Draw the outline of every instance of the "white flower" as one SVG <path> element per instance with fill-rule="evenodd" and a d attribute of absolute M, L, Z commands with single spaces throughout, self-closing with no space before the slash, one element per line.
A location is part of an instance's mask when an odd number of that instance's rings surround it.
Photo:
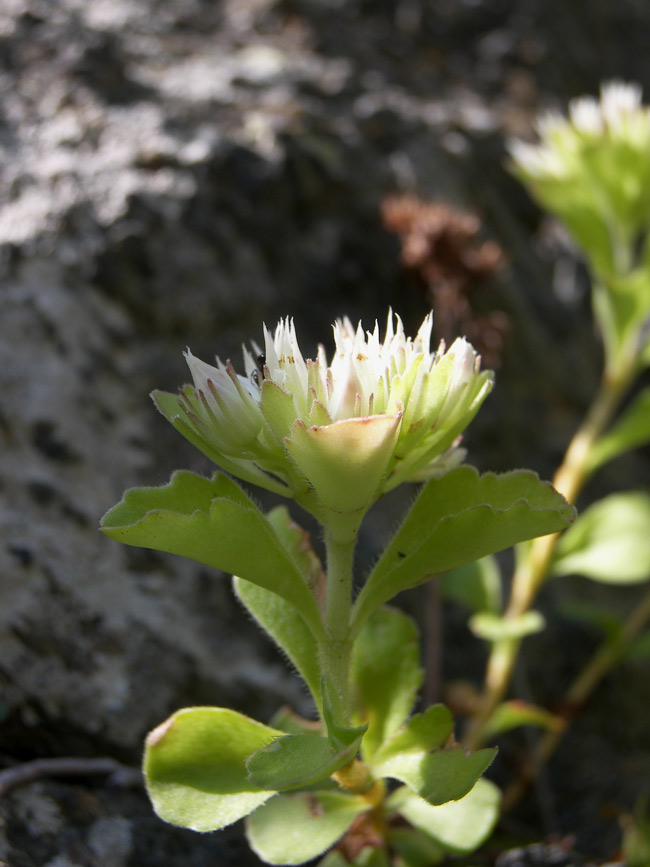
<path fill-rule="evenodd" d="M 244 353 L 245 376 L 238 375 L 229 362 L 210 366 L 186 352 L 194 386 L 185 386 L 178 397 L 156 391 L 153 396 L 158 408 L 181 432 L 221 467 L 244 479 L 289 496 L 323 519 L 323 514 L 363 514 L 377 498 L 403 481 L 424 478 L 454 463 L 459 437 L 492 387 L 491 373 L 480 371 L 480 359 L 467 341 L 458 338 L 447 352 L 442 344 L 436 353 L 430 351 L 432 315 L 426 317 L 414 339 L 406 338 L 401 320 L 390 312 L 383 341 L 376 323 L 372 333 L 353 327 L 347 317 L 333 324 L 335 351 L 330 363 L 321 345 L 315 360 L 305 360 L 299 348 L 293 320 L 281 320 L 272 335 L 264 326 L 264 350 L 254 343 Z"/>

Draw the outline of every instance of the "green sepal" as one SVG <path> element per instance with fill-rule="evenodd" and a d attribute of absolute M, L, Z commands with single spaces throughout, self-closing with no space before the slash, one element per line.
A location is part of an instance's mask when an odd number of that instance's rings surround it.
<path fill-rule="evenodd" d="M 517 641 L 529 635 L 542 631 L 546 625 L 542 614 L 537 611 L 528 611 L 515 618 L 504 617 L 487 612 L 481 612 L 473 616 L 469 622 L 472 632 L 478 637 L 490 642 L 507 641 Z"/>
<path fill-rule="evenodd" d="M 253 851 L 266 863 L 277 865 L 292 865 L 301 864 L 319 856 L 334 844 L 348 829 L 356 817 L 367 811 L 371 806 L 361 797 L 339 792 L 317 792 L 276 796 L 246 820 L 246 836 Z"/>
<path fill-rule="evenodd" d="M 475 612 L 487 611 L 495 614 L 502 610 L 502 586 L 500 569 L 495 556 L 488 556 L 445 573 L 439 577 L 439 585 L 441 594 L 444 599 L 455 602 Z"/>
<path fill-rule="evenodd" d="M 599 439 L 589 452 L 587 463 L 587 469 L 590 474 L 609 461 L 630 450 L 644 445 L 650 442 L 650 388 L 645 388 L 636 398 L 610 430 Z"/>
<path fill-rule="evenodd" d="M 217 466 L 243 480 L 284 496 L 289 497 L 293 496 L 292 490 L 278 478 L 272 476 L 262 470 L 252 460 L 228 457 L 220 450 L 212 445 L 209 440 L 201 437 L 197 431 L 188 420 L 184 410 L 180 407 L 177 395 L 157 390 L 151 393 L 151 397 L 156 407 L 163 416 L 173 425 L 175 429 Z"/>
<path fill-rule="evenodd" d="M 521 726 L 532 726 L 550 731 L 559 731 L 563 726 L 563 720 L 545 709 L 521 700 L 514 699 L 504 702 L 496 708 L 485 727 L 483 737 L 487 740 L 497 735 Z"/>
<path fill-rule="evenodd" d="M 500 791 L 493 783 L 485 779 L 479 779 L 473 787 L 462 799 L 433 807 L 405 787 L 398 788 L 387 800 L 387 809 L 396 810 L 414 826 L 426 834 L 447 853 L 463 854 L 475 851 L 490 835 L 499 817 Z"/>
<path fill-rule="evenodd" d="M 248 757 L 278 736 L 280 732 L 229 709 L 206 707 L 181 709 L 147 736 L 144 760 L 144 771 L 147 790 L 157 814 L 167 822 L 197 831 L 205 832 L 220 829 L 249 814 L 275 794 L 251 783 L 247 776 L 245 762 Z"/>
<path fill-rule="evenodd" d="M 395 609 L 382 608 L 374 612 L 366 622 L 353 647 L 350 675 L 356 711 L 356 721 L 368 724 L 368 730 L 362 741 L 362 757 L 368 760 L 381 744 L 397 732 L 408 716 L 422 682 L 423 672 L 419 662 L 418 630 L 413 620 L 403 613 Z"/>
<path fill-rule="evenodd" d="M 339 769 L 350 762 L 357 751 L 362 734 L 348 746 L 338 750 L 333 747 L 328 739 L 317 734 L 307 733 L 280 737 L 251 756 L 246 765 L 250 781 L 261 788 L 276 791 L 284 791 L 312 786 L 327 779 Z"/>
<path fill-rule="evenodd" d="M 204 564 L 239 576 L 279 595 L 296 608 L 314 635 L 322 635 L 323 629 L 317 605 L 298 567 L 283 545 L 273 527 L 257 507 L 232 480 L 222 474 L 216 474 L 209 480 L 187 471 L 176 471 L 167 485 L 132 489 L 102 518 L 101 529 L 110 538 L 134 546 L 150 548 L 184 556 Z"/>
<path fill-rule="evenodd" d="M 627 492 L 608 496 L 586 509 L 576 522 L 558 542 L 555 558 L 551 565 L 551 575 L 579 574 L 597 581 L 615 584 L 630 584 L 645 581 L 650 575 L 650 495 L 642 492 Z"/>
<path fill-rule="evenodd" d="M 369 577 L 354 606 L 353 632 L 357 631 L 372 611 L 401 591 L 421 584 L 435 574 L 455 568 L 528 539 L 562 530 L 574 519 L 575 511 L 550 484 L 540 481 L 536 474 L 528 471 L 514 471 L 499 475 L 488 473 L 481 476 L 473 467 L 463 466 L 427 483 Z"/>

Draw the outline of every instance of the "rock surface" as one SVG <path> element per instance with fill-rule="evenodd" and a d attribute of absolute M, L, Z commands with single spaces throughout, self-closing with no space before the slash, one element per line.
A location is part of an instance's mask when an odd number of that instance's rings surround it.
<path fill-rule="evenodd" d="M 145 732 L 184 704 L 224 704 L 264 720 L 284 701 L 308 712 L 302 689 L 232 600 L 227 579 L 175 558 L 115 546 L 97 532 L 98 519 L 130 485 L 163 483 L 176 466 L 210 471 L 154 411 L 146 396 L 154 386 L 173 390 L 186 379 L 181 352 L 188 343 L 199 357 L 238 355 L 240 342 L 287 313 L 295 315 L 302 341 L 311 352 L 337 314 L 373 321 L 392 303 L 412 328 L 427 304 L 400 269 L 398 241 L 381 224 L 380 203 L 388 193 L 409 192 L 479 213 L 512 262 L 493 302 L 513 319 L 499 386 L 469 439 L 475 463 L 495 469 L 528 464 L 550 475 L 598 373 L 598 349 L 587 318 L 586 282 L 566 242 L 540 225 L 537 211 L 503 169 L 505 137 L 530 134 L 534 114 L 615 76 L 649 82 L 646 60 L 650 11 L 642 0 L 603 2 L 366 0 L 4 0 L 0 13 L 0 678 L 0 759 L 7 765 L 40 757 L 109 755 L 136 766 Z M 201 837 L 160 824 L 139 789 L 118 788 L 100 779 L 78 782 L 44 780 L 13 791 L 0 806 L 0 859 L 13 867 L 200 867 L 259 863 L 241 844 L 239 829 Z M 608 798 L 629 810 L 648 770 L 649 731 L 636 722 L 629 742 L 611 720 L 604 741 L 598 715 L 584 730 L 593 750 L 564 751 L 552 771 L 558 782 L 558 828 L 537 825 L 534 832 L 576 832 L 585 849 L 604 859 L 618 843 L 616 816 L 606 822 L 596 813 Z M 639 669 L 608 685 L 600 713 L 625 700 L 633 717 Z M 620 464 L 616 483 L 622 486 L 649 479 L 647 460 Z M 378 543 L 371 535 L 363 541 L 369 558 Z"/>

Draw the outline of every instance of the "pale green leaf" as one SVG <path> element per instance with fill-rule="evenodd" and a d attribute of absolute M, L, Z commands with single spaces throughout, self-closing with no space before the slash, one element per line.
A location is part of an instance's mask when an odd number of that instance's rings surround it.
<path fill-rule="evenodd" d="M 389 776 L 387 769 L 392 760 L 404 754 L 415 754 L 421 756 L 443 746 L 453 731 L 453 719 L 451 713 L 447 707 L 441 704 L 431 705 L 426 711 L 410 718 L 403 728 L 383 743 L 371 759 L 371 765 L 376 773 Z"/>
<path fill-rule="evenodd" d="M 520 726 L 532 726 L 551 731 L 560 731 L 564 724 L 562 719 L 543 708 L 518 699 L 514 699 L 502 703 L 495 710 L 484 729 L 484 737 L 488 739 L 504 732 Z"/>
<path fill-rule="evenodd" d="M 502 589 L 500 568 L 495 557 L 488 556 L 445 573 L 438 578 L 441 593 L 444 599 L 456 602 L 473 611 L 488 611 L 494 613 L 500 612 L 502 605 Z"/>
<path fill-rule="evenodd" d="M 611 495 L 597 502 L 584 511 L 574 525 L 559 540 L 551 570 L 553 575 L 579 574 L 601 582 L 617 584 L 638 583 L 650 577 L 650 495 L 642 492 L 629 492 Z"/>
<path fill-rule="evenodd" d="M 256 506 L 233 481 L 219 473 L 209 480 L 189 472 L 180 471 L 173 474 L 166 486 L 131 489 L 102 519 L 101 529 L 108 537 L 127 544 L 178 554 L 243 578 L 281 596 L 296 608 L 315 635 L 322 635 L 323 629 L 317 605 L 297 565 L 283 546 L 272 526 Z"/>
<path fill-rule="evenodd" d="M 347 830 L 355 818 L 369 809 L 369 803 L 360 797 L 336 792 L 319 792 L 277 796 L 252 814 L 246 821 L 246 835 L 252 849 L 264 862 L 276 865 L 292 865 L 301 864 L 320 855 L 333 845 Z"/>
<path fill-rule="evenodd" d="M 604 464 L 627 451 L 644 445 L 650 442 L 650 388 L 645 388 L 636 398 L 610 430 L 599 439 L 589 452 L 587 470 L 591 473 Z"/>
<path fill-rule="evenodd" d="M 181 709 L 150 733 L 146 742 L 144 769 L 147 789 L 156 813 L 167 822 L 197 831 L 205 832 L 220 829 L 249 814 L 274 794 L 251 783 L 248 779 L 245 764 L 247 758 L 282 733 L 229 709 L 205 707 Z"/>
<path fill-rule="evenodd" d="M 355 604 L 353 629 L 358 629 L 372 611 L 401 591 L 418 585 L 438 573 L 453 569 L 528 539 L 562 530 L 573 520 L 575 511 L 550 485 L 539 480 L 536 474 L 526 471 L 514 471 L 500 475 L 488 473 L 481 477 L 473 467 L 463 466 L 427 483 L 369 577 Z"/>
<path fill-rule="evenodd" d="M 472 631 L 476 636 L 488 641 L 520 640 L 526 636 L 543 630 L 545 623 L 543 616 L 537 611 L 528 611 L 515 618 L 507 618 L 487 612 L 480 612 L 471 618 L 469 624 Z"/>
<path fill-rule="evenodd" d="M 462 799 L 433 807 L 405 787 L 399 789 L 391 795 L 387 805 L 389 809 L 396 809 L 415 827 L 424 832 L 447 851 L 458 854 L 469 853 L 478 848 L 491 834 L 499 815 L 500 791 L 493 783 L 485 779 L 480 779 Z"/>
<path fill-rule="evenodd" d="M 383 608 L 374 612 L 365 624 L 353 647 L 351 667 L 351 680 L 357 712 L 358 723 L 368 723 L 368 730 L 362 741 L 362 751 L 364 758 L 370 757 L 382 743 L 396 732 L 408 716 L 422 681 L 423 673 L 419 663 L 419 647 L 417 626 L 407 615 L 394 609 Z"/>

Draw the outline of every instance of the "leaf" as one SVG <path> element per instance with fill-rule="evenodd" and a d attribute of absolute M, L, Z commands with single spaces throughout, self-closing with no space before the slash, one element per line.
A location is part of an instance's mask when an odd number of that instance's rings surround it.
<path fill-rule="evenodd" d="M 418 795 L 430 804 L 439 805 L 463 798 L 475 784 L 492 762 L 496 754 L 496 750 L 490 748 L 468 753 L 461 746 L 426 754 L 414 752 L 402 753 L 382 763 L 376 770 L 384 776 L 397 779 L 405 783 Z"/>
<path fill-rule="evenodd" d="M 623 628 L 623 619 L 612 608 L 587 602 L 572 600 L 561 601 L 558 607 L 558 612 L 565 618 L 584 623 L 597 629 L 604 634 L 609 642 L 616 642 L 620 639 Z"/>
<path fill-rule="evenodd" d="M 486 612 L 475 614 L 470 620 L 470 628 L 475 635 L 485 640 L 495 642 L 500 641 L 519 640 L 528 635 L 541 631 L 545 625 L 544 617 L 537 611 L 528 611 L 515 618 L 506 618 Z"/>
<path fill-rule="evenodd" d="M 403 613 L 394 609 L 383 608 L 374 612 L 365 624 L 353 647 L 351 665 L 351 679 L 357 710 L 357 720 L 368 724 L 368 730 L 362 741 L 362 755 L 368 759 L 383 742 L 394 734 L 406 719 L 414 703 L 423 675 L 419 662 L 419 648 L 417 628 L 413 620 Z"/>
<path fill-rule="evenodd" d="M 358 630 L 370 613 L 396 594 L 424 582 L 434 574 L 450 570 L 531 538 L 564 530 L 574 517 L 576 511 L 547 483 L 540 481 L 536 474 L 528 471 L 514 471 L 500 475 L 488 473 L 482 476 L 472 467 L 462 466 L 430 481 L 425 485 L 395 536 L 380 558 L 355 602 L 353 630 Z"/>
<path fill-rule="evenodd" d="M 247 777 L 245 762 L 250 755 L 269 743 L 281 733 L 234 711 L 222 708 L 198 707 L 180 710 L 150 733 L 146 741 L 144 768 L 147 789 L 156 813 L 167 822 L 197 831 L 210 831 L 222 828 L 249 814 L 274 794 L 251 783 Z"/>
<path fill-rule="evenodd" d="M 611 429 L 600 438 L 589 452 L 587 467 L 590 474 L 604 464 L 627 451 L 641 446 L 650 442 L 650 388 L 644 388 Z"/>
<path fill-rule="evenodd" d="M 295 607 L 277 594 L 234 575 L 233 588 L 236 596 L 248 610 L 259 624 L 286 654 L 306 683 L 320 715 L 322 712 L 322 701 L 320 685 L 321 676 L 318 659 L 318 644 Z"/>
<path fill-rule="evenodd" d="M 368 728 L 367 724 L 356 727 L 350 727 L 340 721 L 344 719 L 344 714 L 340 699 L 335 689 L 329 682 L 327 677 L 323 677 L 321 684 L 323 699 L 323 718 L 327 731 L 328 740 L 334 749 L 338 751 L 343 750 L 349 751 L 354 748 L 350 757 L 356 753 L 363 737 Z"/>
<path fill-rule="evenodd" d="M 545 709 L 517 699 L 504 702 L 496 708 L 485 728 L 485 737 L 490 738 L 496 735 L 520 726 L 533 726 L 552 731 L 560 731 L 563 727 L 563 720 Z"/>
<path fill-rule="evenodd" d="M 638 491 L 611 495 L 597 502 L 584 511 L 574 525 L 559 541 L 550 572 L 555 575 L 579 574 L 598 581 L 616 584 L 626 584 L 644 581 L 650 576 L 650 495 Z"/>
<path fill-rule="evenodd" d="M 447 851 L 434 841 L 431 836 L 414 828 L 398 827 L 390 831 L 389 841 L 391 848 L 400 856 L 399 867 L 432 867 L 443 861 L 446 856 Z"/>
<path fill-rule="evenodd" d="M 501 573 L 496 558 L 492 556 L 488 556 L 445 573 L 439 577 L 439 585 L 443 598 L 460 604 L 473 611 L 488 611 L 496 614 L 502 609 L 501 588 Z"/>
<path fill-rule="evenodd" d="M 209 480 L 187 471 L 178 471 L 173 474 L 169 483 L 163 486 L 131 489 L 102 519 L 101 530 L 110 538 L 127 544 L 178 554 L 229 573 L 237 575 L 279 595 L 296 608 L 314 635 L 323 635 L 323 629 L 317 605 L 296 564 L 284 548 L 272 526 L 256 506 L 235 483 L 222 474 L 216 474 Z"/>
<path fill-rule="evenodd" d="M 319 792 L 277 796 L 249 817 L 246 824 L 246 836 L 253 851 L 265 862 L 278 865 L 290 865 L 301 864 L 322 854 L 345 833 L 355 818 L 368 810 L 371 806 L 360 797 L 337 792 Z"/>
<path fill-rule="evenodd" d="M 387 808 L 398 810 L 413 826 L 424 832 L 447 851 L 457 854 L 469 853 L 479 847 L 491 834 L 499 815 L 500 791 L 493 783 L 485 779 L 480 779 L 468 793 L 461 799 L 438 806 L 432 806 L 404 787 L 395 791 L 388 800 Z"/>
<path fill-rule="evenodd" d="M 344 765 L 349 763 L 356 753 L 362 734 L 346 748 L 335 750 L 328 739 L 317 734 L 298 734 L 281 736 L 254 754 L 247 761 L 248 778 L 259 787 L 275 791 L 284 791 L 295 788 L 310 786 L 328 779 L 336 771 Z"/>
<path fill-rule="evenodd" d="M 285 705 L 279 708 L 273 716 L 269 723 L 270 726 L 279 730 L 285 734 L 322 734 L 322 727 L 320 723 L 303 718 L 291 708 Z"/>
<path fill-rule="evenodd" d="M 405 726 L 391 738 L 383 743 L 371 760 L 371 765 L 376 772 L 387 775 L 385 771 L 386 763 L 401 755 L 413 753 L 423 755 L 443 746 L 453 731 L 453 718 L 448 708 L 442 704 L 437 704 L 429 707 L 425 712 L 415 715 L 409 719 Z"/>

